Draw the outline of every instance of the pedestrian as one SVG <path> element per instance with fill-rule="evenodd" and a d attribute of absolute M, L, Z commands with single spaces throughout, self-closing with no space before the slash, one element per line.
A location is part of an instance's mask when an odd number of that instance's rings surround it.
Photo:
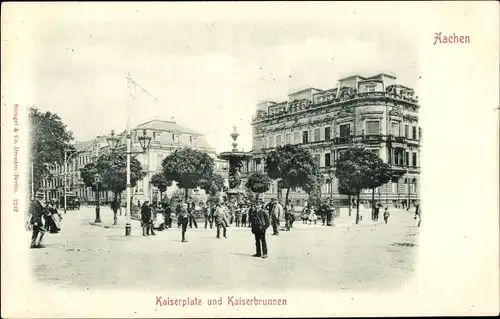
<path fill-rule="evenodd" d="M 252 202 L 249 209 L 248 210 L 248 227 L 250 228 L 252 227 L 252 223 L 254 214 L 256 214 L 257 210 L 257 204 L 254 202 Z"/>
<path fill-rule="evenodd" d="M 229 227 L 229 223 L 228 222 L 230 214 L 231 216 L 231 211 L 228 203 L 226 201 L 221 207 L 224 213 L 224 217 L 223 221 L 226 227 Z"/>
<path fill-rule="evenodd" d="M 165 201 L 161 204 L 163 209 L 164 219 L 165 229 L 171 228 L 172 219 L 171 216 L 171 208 L 170 204 L 166 201 Z"/>
<path fill-rule="evenodd" d="M 195 228 L 197 228 L 197 222 L 195 217 L 196 205 L 193 201 L 188 207 L 189 219 L 189 228 L 193 228 L 192 227 L 194 223 Z"/>
<path fill-rule="evenodd" d="M 241 227 L 247 227 L 247 220 L 248 216 L 249 208 L 247 204 L 243 204 L 242 208 L 241 217 Z"/>
<path fill-rule="evenodd" d="M 386 225 L 390 216 L 390 214 L 388 210 L 388 207 L 385 207 L 385 210 L 383 214 L 383 218 L 385 222 Z"/>
<path fill-rule="evenodd" d="M 153 218 L 152 209 L 150 205 L 148 200 L 147 200 L 143 202 L 141 209 L 141 221 L 143 233 L 143 236 L 155 235 L 155 233 L 153 227 Z"/>
<path fill-rule="evenodd" d="M 251 230 L 254 235 L 255 239 L 256 252 L 252 257 L 258 257 L 267 258 L 268 254 L 265 233 L 270 224 L 269 216 L 267 211 L 261 206 L 252 216 L 252 220 L 251 222 L 252 226 Z"/>
<path fill-rule="evenodd" d="M 240 227 L 241 226 L 240 222 L 241 223 L 242 210 L 242 206 L 240 203 L 240 205 L 235 207 L 235 219 L 236 227 Z"/>
<path fill-rule="evenodd" d="M 327 222 L 327 213 L 329 209 L 328 204 L 328 203 L 325 199 L 321 205 L 320 205 L 319 209 L 319 213 L 321 217 L 322 222 L 322 226 L 326 226 Z"/>
<path fill-rule="evenodd" d="M 293 224 L 295 220 L 295 214 L 294 205 L 290 205 L 290 228 L 293 228 Z"/>
<path fill-rule="evenodd" d="M 273 205 L 271 217 L 271 224 L 273 228 L 273 234 L 271 235 L 279 235 L 279 225 L 281 216 L 284 216 L 284 209 L 281 203 L 275 198 L 276 199 L 273 199 L 274 204 Z"/>
<path fill-rule="evenodd" d="M 43 216 L 50 216 L 50 213 L 47 208 L 44 201 L 44 196 L 43 192 L 39 191 L 36 195 L 36 199 L 31 206 L 31 210 L 30 215 L 31 213 L 30 223 L 32 226 L 32 235 L 31 244 L 30 248 L 43 248 L 46 247 L 42 245 L 42 241 L 44 236 L 45 230 L 42 219 Z"/>
<path fill-rule="evenodd" d="M 417 227 L 420 227 L 421 223 L 421 211 L 420 202 L 417 202 L 415 212 L 415 219 L 416 221 L 418 217 L 418 220 Z"/>
<path fill-rule="evenodd" d="M 62 221 L 62 217 L 59 213 L 57 208 L 57 204 L 55 199 L 51 199 L 51 200 L 48 206 L 47 204 L 47 209 L 49 210 L 50 214 L 50 216 L 46 218 L 46 225 L 45 229 L 51 233 L 57 233 L 61 230 L 60 225 L 61 219 Z"/>
<path fill-rule="evenodd" d="M 215 216 L 216 205 L 212 202 L 209 207 L 210 215 L 210 229 L 214 228 L 213 227 Z"/>
<path fill-rule="evenodd" d="M 308 218 L 309 222 L 309 224 L 310 226 L 313 221 L 315 225 L 317 220 L 316 210 L 314 206 L 311 206 L 310 209 Z"/>
<path fill-rule="evenodd" d="M 289 203 L 285 206 L 284 210 L 285 218 L 285 229 L 286 231 L 290 231 L 291 225 L 291 221 L 292 211 L 291 206 Z"/>
<path fill-rule="evenodd" d="M 211 219 L 210 212 L 210 206 L 208 202 L 206 203 L 200 202 L 202 203 L 200 203 L 203 214 L 205 219 L 205 223 L 204 228 L 207 229 L 207 228 L 211 223 L 210 217 Z M 212 228 L 211 226 L 210 228 Z"/>
<path fill-rule="evenodd" d="M 302 222 L 303 224 L 307 224 L 308 218 L 310 211 L 308 206 L 306 204 L 302 210 L 301 215 Z"/>
<path fill-rule="evenodd" d="M 182 242 L 187 242 L 186 236 L 186 232 L 189 220 L 188 204 L 186 203 L 182 203 L 184 204 L 178 206 L 179 210 L 178 221 L 179 224 L 182 228 L 181 232 L 182 238 Z"/>
<path fill-rule="evenodd" d="M 235 212 L 235 207 L 234 203 L 229 203 L 227 206 L 229 213 L 229 223 L 228 227 L 233 224 Z"/>
<path fill-rule="evenodd" d="M 216 238 L 220 238 L 220 228 L 224 229 L 223 230 L 223 234 L 224 238 L 227 238 L 227 222 L 226 209 L 219 203 L 218 202 L 216 207 L 215 214 L 215 222 L 217 230 L 217 234 Z"/>

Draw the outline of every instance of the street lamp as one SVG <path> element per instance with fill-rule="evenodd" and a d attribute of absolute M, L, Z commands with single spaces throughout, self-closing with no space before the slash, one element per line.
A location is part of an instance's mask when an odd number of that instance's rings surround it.
<path fill-rule="evenodd" d="M 73 150 L 68 149 L 64 150 L 64 211 L 65 215 L 67 211 L 67 165 L 72 156 L 78 153 L 76 150 Z M 67 154 L 70 153 L 71 153 L 68 158 Z"/>
<path fill-rule="evenodd" d="M 151 137 L 147 136 L 145 128 L 141 137 L 140 135 L 138 138 L 142 151 L 136 152 L 131 152 L 131 135 L 130 128 L 128 128 L 126 137 L 127 139 L 127 158 L 126 177 L 127 182 L 126 186 L 127 190 L 126 205 L 127 205 L 126 216 L 126 221 L 125 236 L 131 236 L 131 223 L 130 219 L 131 209 L 131 190 L 130 192 L 131 185 L 130 178 L 131 172 L 130 167 L 131 155 L 136 155 L 145 153 L 148 148 L 150 147 Z M 114 131 L 111 131 L 111 135 L 106 139 L 111 150 L 114 151 L 118 147 L 120 139 L 114 135 Z"/>
<path fill-rule="evenodd" d="M 96 185 L 96 206 L 95 211 L 96 215 L 95 219 L 95 223 L 99 223 L 101 222 L 100 215 L 100 208 L 99 189 L 99 184 L 101 181 L 101 177 L 100 175 L 96 173 L 94 176 L 94 182 Z"/>

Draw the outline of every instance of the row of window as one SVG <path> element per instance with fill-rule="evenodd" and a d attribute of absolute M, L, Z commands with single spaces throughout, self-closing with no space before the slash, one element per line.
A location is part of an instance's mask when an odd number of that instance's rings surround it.
<path fill-rule="evenodd" d="M 406 183 L 402 184 L 404 189 L 401 192 L 401 189 L 398 189 L 398 182 L 393 181 L 390 185 L 391 185 L 391 193 L 408 193 L 408 187 L 410 188 L 409 191 L 411 193 L 417 193 L 417 181 L 413 180 L 410 184 Z M 328 193 L 332 192 L 332 186 L 333 186 L 331 182 L 327 181 L 322 185 L 321 192 L 324 193 Z M 277 184 L 271 184 L 269 189 L 267 193 L 272 194 L 277 193 L 278 189 Z M 379 187 L 375 188 L 375 193 L 380 194 L 385 192 Z M 304 191 L 299 188 L 294 191 L 296 193 L 303 193 Z M 371 189 L 364 189 L 363 192 L 367 193 L 371 193 Z"/>
<path fill-rule="evenodd" d="M 331 127 L 323 127 L 323 135 L 321 128 L 315 128 L 310 137 L 310 130 L 305 130 L 301 132 L 286 133 L 283 140 L 281 134 L 274 136 L 269 136 L 268 139 L 267 148 L 277 147 L 286 144 L 305 144 L 310 142 L 327 141 L 331 140 L 333 137 Z M 366 120 L 364 132 L 367 135 L 376 135 L 381 133 L 380 120 Z M 417 126 L 411 126 L 411 132 L 410 129 L 410 125 L 406 124 L 404 127 L 404 138 L 416 140 L 418 139 Z M 350 136 L 352 132 L 351 123 L 339 124 L 339 137 L 342 138 Z M 400 127 L 399 122 L 391 122 L 391 134 L 395 136 L 401 136 Z M 254 147 L 256 149 L 260 149 L 264 147 L 263 143 L 263 139 L 256 139 Z M 419 135 L 422 135 L 419 127 Z"/>
<path fill-rule="evenodd" d="M 400 148 L 397 148 L 393 150 L 394 156 L 392 156 L 391 163 L 395 165 L 399 165 L 401 166 L 403 165 L 417 167 L 418 159 L 417 161 L 418 156 L 417 152 L 410 152 Z M 410 160 L 410 154 L 411 156 L 411 163 Z"/>

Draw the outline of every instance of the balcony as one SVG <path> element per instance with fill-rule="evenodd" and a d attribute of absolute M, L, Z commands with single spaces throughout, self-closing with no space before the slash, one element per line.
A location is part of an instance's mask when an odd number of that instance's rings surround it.
<path fill-rule="evenodd" d="M 354 141 L 354 136 L 344 136 L 342 137 L 335 137 L 333 140 L 334 144 L 339 145 L 346 144 L 350 143 Z"/>
<path fill-rule="evenodd" d="M 368 134 L 366 135 L 362 135 L 361 137 L 361 141 L 365 143 L 379 143 L 383 141 L 383 135 L 379 134 Z"/>

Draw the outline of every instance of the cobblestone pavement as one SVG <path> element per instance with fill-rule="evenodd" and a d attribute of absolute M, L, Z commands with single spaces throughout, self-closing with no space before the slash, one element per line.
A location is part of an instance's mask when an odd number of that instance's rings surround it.
<path fill-rule="evenodd" d="M 176 227 L 160 232 L 156 236 L 142 237 L 139 221 L 132 221 L 132 236 L 124 237 L 124 218 L 120 217 L 118 226 L 112 226 L 112 212 L 106 207 L 101 210 L 102 227 L 91 225 L 95 210 L 88 206 L 78 211 L 68 211 L 62 222 L 62 231 L 58 234 L 46 234 L 44 241 L 46 248 L 29 250 L 33 260 L 33 269 L 38 280 L 62 287 L 79 287 L 84 289 L 105 288 L 131 288 L 144 291 L 152 289 L 193 289 L 210 291 L 225 290 L 253 290 L 263 287 L 282 291 L 290 289 L 367 290 L 394 290 L 404 283 L 414 271 L 418 233 L 412 213 L 407 211 L 393 211 L 388 224 L 370 222 L 368 216 L 358 225 L 353 224 L 355 212 L 351 218 L 344 212 L 337 218 L 335 227 L 323 227 L 319 220 L 317 225 L 304 225 L 298 219 L 290 232 L 281 231 L 279 236 L 267 235 L 269 258 L 265 259 L 251 257 L 255 252 L 253 236 L 248 228 L 237 228 L 233 225 L 228 228 L 228 239 L 215 239 L 215 229 L 205 229 L 200 221 L 197 229 L 187 229 L 188 244 L 180 241 L 180 230 Z M 26 232 L 27 246 L 30 233 Z"/>

